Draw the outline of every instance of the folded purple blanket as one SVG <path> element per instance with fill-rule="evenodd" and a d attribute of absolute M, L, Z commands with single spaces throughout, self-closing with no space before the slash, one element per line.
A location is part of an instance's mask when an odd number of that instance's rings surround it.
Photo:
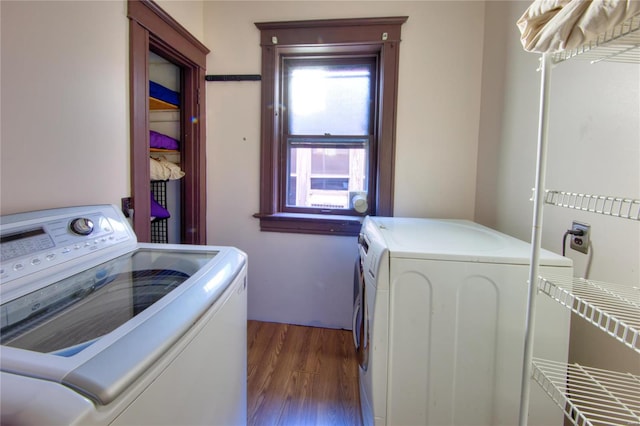
<path fill-rule="evenodd" d="M 151 203 L 150 216 L 153 218 L 160 219 L 169 218 L 170 214 L 168 210 L 158 203 L 155 199 L 153 195 L 153 193 L 151 193 Z"/>
<path fill-rule="evenodd" d="M 165 149 L 174 150 L 179 150 L 179 142 L 171 137 L 165 135 L 151 130 L 150 133 L 150 147 L 153 148 Z"/>

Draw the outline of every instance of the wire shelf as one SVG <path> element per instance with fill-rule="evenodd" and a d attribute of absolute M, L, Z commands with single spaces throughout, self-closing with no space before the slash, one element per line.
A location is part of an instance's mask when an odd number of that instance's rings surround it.
<path fill-rule="evenodd" d="M 581 366 L 577 364 L 568 365 L 563 363 L 539 359 L 534 359 L 532 377 L 565 413 L 568 420 L 574 425 L 579 426 L 588 425 L 592 426 L 601 425 L 640 425 L 640 376 L 624 373 Z"/>
<path fill-rule="evenodd" d="M 640 354 L 640 286 L 628 286 L 578 278 L 554 277 L 540 277 L 538 284 L 538 289 L 592 324 Z"/>
<path fill-rule="evenodd" d="M 633 63 L 640 63 L 640 14 L 629 19 L 606 32 L 598 36 L 598 38 L 575 49 L 566 50 L 552 54 L 552 62 L 561 62 L 574 57 L 581 59 L 590 60 L 593 64 L 602 61 Z"/>
<path fill-rule="evenodd" d="M 151 223 L 151 243 L 168 243 L 168 223 L 167 219 L 154 219 Z M 151 181 L 151 189 L 154 198 L 161 206 L 165 208 L 167 207 L 166 188 L 167 181 Z"/>
<path fill-rule="evenodd" d="M 584 194 L 564 191 L 546 190 L 544 203 L 552 205 L 600 214 L 640 221 L 640 199 L 635 199 L 622 197 Z"/>

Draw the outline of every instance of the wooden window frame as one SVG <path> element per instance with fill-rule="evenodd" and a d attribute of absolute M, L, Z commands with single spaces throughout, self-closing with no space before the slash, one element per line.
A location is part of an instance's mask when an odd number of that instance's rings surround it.
<path fill-rule="evenodd" d="M 280 56 L 287 53 L 332 54 L 338 53 L 355 54 L 375 54 L 379 57 L 377 115 L 376 130 L 377 140 L 375 144 L 377 152 L 372 156 L 376 173 L 369 214 L 383 216 L 393 216 L 393 195 L 395 152 L 396 113 L 399 59 L 399 45 L 401 38 L 401 26 L 409 17 L 397 17 L 254 23 L 261 32 L 262 64 L 260 189 L 260 210 L 253 216 L 259 218 L 262 231 L 353 236 L 359 233 L 362 219 L 358 216 L 287 213 L 281 212 L 280 199 L 287 195 L 282 193 L 279 171 L 281 166 L 279 110 L 273 106 L 279 104 Z"/>

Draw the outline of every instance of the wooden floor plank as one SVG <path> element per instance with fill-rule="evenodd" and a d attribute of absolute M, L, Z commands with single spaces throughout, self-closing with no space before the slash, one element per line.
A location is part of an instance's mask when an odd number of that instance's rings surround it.
<path fill-rule="evenodd" d="M 282 343 L 273 366 L 273 370 L 269 377 L 269 383 L 268 388 L 263 389 L 265 396 L 261 405 L 253 416 L 260 419 L 265 424 L 277 424 L 280 415 L 284 408 L 287 396 L 287 382 L 297 363 L 304 341 L 304 336 L 305 332 L 303 327 L 290 326 L 280 327 L 284 331 L 276 334 L 282 336 Z"/>
<path fill-rule="evenodd" d="M 279 332 L 282 327 L 278 327 L 271 323 L 267 323 L 255 321 L 248 321 L 248 332 L 247 336 L 248 340 L 248 363 L 253 364 L 259 363 L 264 355 L 268 350 L 269 345 L 272 344 L 273 338 L 275 333 Z"/>
<path fill-rule="evenodd" d="M 314 408 L 314 396 L 312 392 L 314 383 L 317 375 L 297 371 L 293 371 L 290 376 L 286 386 L 286 392 L 283 404 L 283 409 L 277 424 L 284 425 L 293 424 L 303 426 L 312 426 L 317 424 L 317 413 Z"/>
<path fill-rule="evenodd" d="M 325 380 L 317 382 L 317 387 L 314 391 L 319 402 L 318 415 L 318 424 L 343 425 L 353 424 L 353 418 L 350 414 L 352 406 L 358 403 L 357 394 L 354 402 L 353 394 L 357 391 L 357 379 L 353 377 L 346 377 L 342 375 L 346 352 L 341 337 L 342 333 L 338 330 L 329 330 L 323 329 L 321 335 L 321 352 L 323 356 L 323 363 L 320 374 Z"/>
<path fill-rule="evenodd" d="M 361 425 L 359 404 L 358 371 L 357 362 L 349 331 L 252 321 L 248 323 L 248 425 Z"/>
<path fill-rule="evenodd" d="M 296 359 L 293 370 L 313 374 L 318 374 L 318 361 L 317 356 L 314 352 L 314 348 L 317 346 L 317 342 L 319 339 L 321 329 L 316 327 L 310 327 L 294 326 L 293 329 L 297 331 L 295 338 L 300 340 L 300 346 L 296 354 Z"/>
<path fill-rule="evenodd" d="M 269 395 L 277 394 L 277 389 L 270 388 L 277 366 L 287 331 L 288 326 L 285 324 L 280 327 L 276 327 L 268 325 L 263 327 L 258 334 L 257 343 L 252 348 L 247 357 L 256 367 L 254 372 L 248 382 L 248 388 L 254 392 L 256 397 L 248 399 L 247 410 L 247 416 L 250 422 L 259 417 L 267 421 L 275 421 L 279 416 L 281 408 L 274 405 L 270 405 L 270 401 L 265 401 Z M 269 336 L 270 340 L 266 340 Z"/>

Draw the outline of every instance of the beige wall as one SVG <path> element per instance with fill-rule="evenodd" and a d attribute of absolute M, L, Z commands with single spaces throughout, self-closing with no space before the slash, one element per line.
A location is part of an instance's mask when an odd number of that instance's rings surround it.
<path fill-rule="evenodd" d="M 204 8 L 204 4 L 202 0 L 182 0 L 178 1 L 174 0 L 154 0 L 159 6 L 184 27 L 195 37 L 201 42 L 204 42 L 203 12 Z"/>
<path fill-rule="evenodd" d="M 341 2 L 338 14 L 332 2 L 249 2 L 205 2 L 205 43 L 212 51 L 208 58 L 208 74 L 257 74 L 261 73 L 259 35 L 255 22 L 343 17 L 410 16 L 403 26 L 400 53 L 400 69 L 395 186 L 395 214 L 410 216 L 440 216 L 472 219 L 474 215 L 475 188 L 484 6 L 482 2 Z M 213 82 L 207 84 L 208 241 L 212 243 L 233 244 L 248 252 L 250 281 L 249 304 L 250 317 L 257 319 L 350 328 L 353 266 L 356 258 L 356 237 L 340 237 L 267 233 L 260 232 L 258 221 L 251 216 L 258 211 L 260 104 L 260 84 L 256 82 Z"/>
<path fill-rule="evenodd" d="M 592 194 L 613 195 L 640 198 L 640 65 L 601 63 L 592 65 L 584 61 L 570 61 L 554 68 L 551 75 L 551 87 L 547 188 Z M 488 2 L 486 12 L 485 45 L 496 49 L 485 48 L 482 88 L 482 106 L 479 147 L 476 211 L 476 220 L 526 240 L 530 240 L 532 213 L 532 204 L 529 200 L 534 181 L 540 78 L 540 73 L 536 71 L 539 55 L 524 52 L 519 42 L 519 34 L 514 23 L 527 7 L 527 2 Z M 589 256 L 567 248 L 567 255 L 574 260 L 576 276 L 637 286 L 640 281 L 640 223 L 549 206 L 544 209 L 543 247 L 556 252 L 562 252 L 562 236 L 574 220 L 592 224 L 592 246 Z M 578 318 L 572 320 L 571 359 L 586 365 L 639 373 L 640 369 L 637 354 Z"/>
<path fill-rule="evenodd" d="M 0 180 L 0 213 L 5 214 L 21 211 L 91 203 L 116 203 L 129 193 L 128 31 L 125 1 L 69 2 L 47 1 L 3 2 L 1 13 L 2 48 Z"/>

